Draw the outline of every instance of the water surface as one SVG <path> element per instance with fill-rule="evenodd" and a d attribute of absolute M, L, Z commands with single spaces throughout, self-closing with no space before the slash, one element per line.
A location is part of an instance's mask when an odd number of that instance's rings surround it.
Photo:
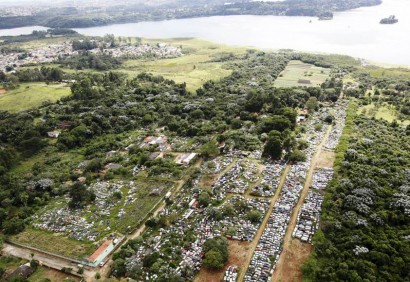
<path fill-rule="evenodd" d="M 304 51 L 345 54 L 375 62 L 410 66 L 410 0 L 384 0 L 382 5 L 357 9 L 345 12 L 336 13 L 333 21 L 319 21 L 315 18 L 303 17 L 249 16 L 228 16 L 208 17 L 152 22 L 145 22 L 76 29 L 80 33 L 92 36 L 102 36 L 109 33 L 119 36 L 135 36 L 149 38 L 169 38 L 194 37 L 232 45 L 272 49 L 280 49 L 287 48 Z M 396 15 L 400 22 L 393 25 L 380 25 L 379 20 L 392 14 Z M 9 30 L 0 30 L 0 35 L 11 34 L 17 35 L 22 29 L 13 29 Z M 29 27 L 23 29 L 32 30 L 37 28 Z"/>

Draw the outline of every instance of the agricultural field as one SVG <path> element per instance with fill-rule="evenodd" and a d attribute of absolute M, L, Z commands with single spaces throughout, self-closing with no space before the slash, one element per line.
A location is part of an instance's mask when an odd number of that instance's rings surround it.
<path fill-rule="evenodd" d="M 0 94 L 0 110 L 13 112 L 17 112 L 30 109 L 39 107 L 45 102 L 55 102 L 63 97 L 70 95 L 71 92 L 69 87 L 65 84 L 50 84 L 48 85 L 44 83 L 22 83 L 19 88 L 12 90 L 8 91 L 4 94 Z"/>
<path fill-rule="evenodd" d="M 321 84 L 328 78 L 330 73 L 330 69 L 319 67 L 301 62 L 301 61 L 294 60 L 289 62 L 289 63 L 283 72 L 279 76 L 275 82 L 275 87 L 287 87 L 310 86 L 317 86 Z"/>

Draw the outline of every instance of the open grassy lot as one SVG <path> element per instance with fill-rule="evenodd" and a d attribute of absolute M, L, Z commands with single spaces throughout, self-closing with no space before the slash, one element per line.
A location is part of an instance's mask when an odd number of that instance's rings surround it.
<path fill-rule="evenodd" d="M 178 83 L 186 83 L 189 91 L 193 92 L 204 84 L 207 80 L 218 80 L 231 74 L 232 70 L 225 68 L 223 62 L 216 62 L 215 59 L 222 54 L 231 53 L 237 55 L 246 53 L 247 48 L 232 47 L 197 39 L 189 39 L 178 38 L 176 39 L 144 39 L 142 43 L 155 44 L 160 42 L 175 46 L 181 47 L 184 54 L 184 56 L 178 58 L 164 59 L 142 59 L 128 60 L 124 62 L 123 66 L 115 71 L 126 72 L 130 77 L 134 77 L 143 72 L 148 72 L 156 75 L 160 75 L 168 79 L 172 79 Z M 75 73 L 80 71 L 70 69 L 62 68 L 62 70 L 68 73 Z M 59 67 L 59 64 L 45 64 L 46 67 Z M 97 72 L 96 70 L 81 70 L 81 72 Z M 131 38 L 132 45 L 136 43 L 135 38 Z M 35 68 L 31 66 L 29 67 L 24 67 L 21 69 Z"/>
<path fill-rule="evenodd" d="M 330 69 L 323 68 L 314 66 L 314 65 L 304 63 L 300 61 L 294 60 L 295 61 L 290 61 L 288 65 L 285 69 L 280 75 L 275 82 L 275 87 L 285 87 L 308 86 L 315 86 L 319 85 L 325 81 L 329 77 Z M 305 81 L 307 83 L 301 83 L 301 80 Z"/>
<path fill-rule="evenodd" d="M 54 44 L 58 44 L 65 41 L 68 41 L 76 39 L 80 39 L 83 37 L 79 36 L 68 37 L 62 36 L 58 36 L 56 37 L 50 38 L 46 38 L 28 41 L 26 42 L 16 43 L 15 45 L 21 48 L 25 49 L 38 48 L 48 46 Z"/>
<path fill-rule="evenodd" d="M 133 203 L 128 205 L 123 203 L 117 207 L 118 211 L 121 207 L 125 209 L 125 214 L 120 220 L 115 216 L 119 212 L 113 211 L 111 219 L 111 227 L 121 233 L 124 234 L 135 229 L 146 217 L 153 209 L 157 204 L 164 196 L 174 184 L 168 181 L 145 180 L 141 179 L 140 181 L 136 181 L 136 186 L 137 188 L 134 194 L 130 194 L 130 190 L 126 191 L 128 195 L 138 200 Z M 158 188 L 162 191 L 158 194 L 154 195 L 150 194 L 153 190 Z"/>
<path fill-rule="evenodd" d="M 52 84 L 48 85 L 44 83 L 25 83 L 20 85 L 20 87 L 16 89 L 8 91 L 4 94 L 0 95 L 0 110 L 13 112 L 17 112 L 41 106 L 43 102 L 49 101 L 51 102 L 55 102 L 61 98 L 67 96 L 71 94 L 70 88 L 63 84 Z"/>
<path fill-rule="evenodd" d="M 373 68 L 368 68 L 368 70 L 369 74 L 373 77 L 379 78 L 386 77 L 393 77 L 397 78 L 410 79 L 410 70 L 406 69 L 398 68 L 381 68 L 371 67 Z"/>
<path fill-rule="evenodd" d="M 189 91 L 193 92 L 209 80 L 218 80 L 231 74 L 232 71 L 224 68 L 222 62 L 214 62 L 216 56 L 224 53 L 241 54 L 246 52 L 246 48 L 235 48 L 195 39 L 169 39 L 167 40 L 144 40 L 144 42 L 152 44 L 160 41 L 175 46 L 181 46 L 185 55 L 179 58 L 155 60 L 130 60 L 125 62 L 121 71 L 124 71 L 131 76 L 135 76 L 139 73 L 144 72 L 149 72 L 155 75 L 160 75 L 173 80 L 179 83 L 185 82 Z"/>
<path fill-rule="evenodd" d="M 397 120 L 398 123 L 406 126 L 410 124 L 410 120 L 406 120 L 400 121 L 398 118 L 397 112 L 395 108 L 386 104 L 379 106 L 377 106 L 373 103 L 368 105 L 360 107 L 358 110 L 359 115 L 360 114 L 364 114 L 366 117 L 371 118 L 381 119 L 385 120 L 389 122 L 394 122 L 392 121 Z"/>
<path fill-rule="evenodd" d="M 91 242 L 83 242 L 68 238 L 66 236 L 45 231 L 41 230 L 26 228 L 26 230 L 19 234 L 11 237 L 10 240 L 16 242 L 34 247 L 42 250 L 69 257 L 71 258 L 82 259 L 91 255 L 96 248 Z"/>
<path fill-rule="evenodd" d="M 7 272 L 11 272 L 18 267 L 23 264 L 27 263 L 27 261 L 16 257 L 6 256 L 0 256 L 0 268 L 4 269 Z"/>
<path fill-rule="evenodd" d="M 47 267 L 42 266 L 38 266 L 36 270 L 27 280 L 29 282 L 43 282 L 47 279 L 52 282 L 71 281 L 81 281 L 78 277 L 61 272 L 55 270 Z M 14 271 L 20 266 L 27 263 L 28 261 L 20 258 L 9 256 L 0 256 L 0 268 L 4 269 L 5 271 L 3 278 Z M 4 279 L 0 281 L 5 281 Z"/>

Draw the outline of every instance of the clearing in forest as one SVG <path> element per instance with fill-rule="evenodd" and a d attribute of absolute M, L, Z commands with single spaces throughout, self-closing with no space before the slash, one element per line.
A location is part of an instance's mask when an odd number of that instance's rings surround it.
<path fill-rule="evenodd" d="M 50 84 L 48 85 L 44 83 L 25 83 L 20 85 L 17 89 L 10 90 L 6 93 L 0 96 L 0 110 L 4 111 L 17 112 L 30 109 L 39 107 L 45 102 L 55 102 L 63 97 L 70 95 L 71 91 L 69 87 L 65 84 Z"/>
<path fill-rule="evenodd" d="M 174 46 L 182 47 L 183 56 L 175 58 L 156 60 L 138 59 L 125 61 L 120 70 L 127 73 L 132 77 L 142 72 L 146 72 L 162 76 L 167 79 L 171 79 L 178 83 L 187 83 L 187 90 L 193 92 L 200 87 L 206 82 L 210 80 L 216 81 L 230 75 L 232 71 L 224 66 L 224 59 L 232 55 L 245 54 L 246 48 L 235 48 L 195 39 L 168 39 L 160 41 Z M 144 40 L 144 43 L 154 44 L 159 40 Z"/>
<path fill-rule="evenodd" d="M 319 67 L 296 60 L 291 60 L 285 69 L 276 80 L 274 84 L 277 87 L 283 87 L 312 86 L 317 86 L 325 82 L 328 77 L 330 73 L 330 69 Z"/>

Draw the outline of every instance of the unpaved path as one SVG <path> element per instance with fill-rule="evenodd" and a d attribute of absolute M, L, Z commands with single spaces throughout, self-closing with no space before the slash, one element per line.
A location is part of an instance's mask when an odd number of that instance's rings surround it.
<path fill-rule="evenodd" d="M 238 276 L 238 280 L 236 281 L 243 281 L 248 267 L 251 261 L 254 252 L 257 246 L 259 239 L 260 239 L 267 224 L 270 216 L 273 210 L 275 202 L 277 201 L 279 197 L 287 175 L 290 169 L 290 165 L 287 165 L 282 173 L 279 184 L 274 196 L 272 197 L 269 209 L 266 213 L 264 218 L 255 236 L 255 237 L 249 246 L 248 252 L 246 258 L 244 258 L 245 260 L 245 266 L 240 272 Z"/>
<path fill-rule="evenodd" d="M 317 147 L 315 154 L 312 158 L 309 170 L 306 177 L 304 187 L 300 195 L 298 202 L 294 208 L 287 229 L 284 239 L 282 253 L 272 277 L 272 281 L 291 282 L 298 281 L 302 281 L 302 277 L 300 268 L 305 260 L 309 255 L 311 253 L 302 250 L 309 249 L 311 252 L 311 248 L 306 248 L 304 245 L 310 245 L 296 242 L 292 243 L 292 233 L 297 222 L 298 213 L 309 191 L 309 188 L 312 182 L 314 172 L 319 162 L 324 145 L 331 131 L 332 126 L 329 126 L 321 142 Z"/>
<path fill-rule="evenodd" d="M 3 244 L 2 254 L 21 258 L 29 260 L 34 259 L 39 261 L 41 265 L 44 265 L 49 267 L 60 271 L 63 268 L 73 268 L 73 274 L 77 272 L 78 268 L 77 264 L 60 258 L 55 257 L 51 257 L 50 255 L 45 254 L 13 245 L 8 243 Z M 94 277 L 95 272 L 84 269 L 84 277 Z"/>

